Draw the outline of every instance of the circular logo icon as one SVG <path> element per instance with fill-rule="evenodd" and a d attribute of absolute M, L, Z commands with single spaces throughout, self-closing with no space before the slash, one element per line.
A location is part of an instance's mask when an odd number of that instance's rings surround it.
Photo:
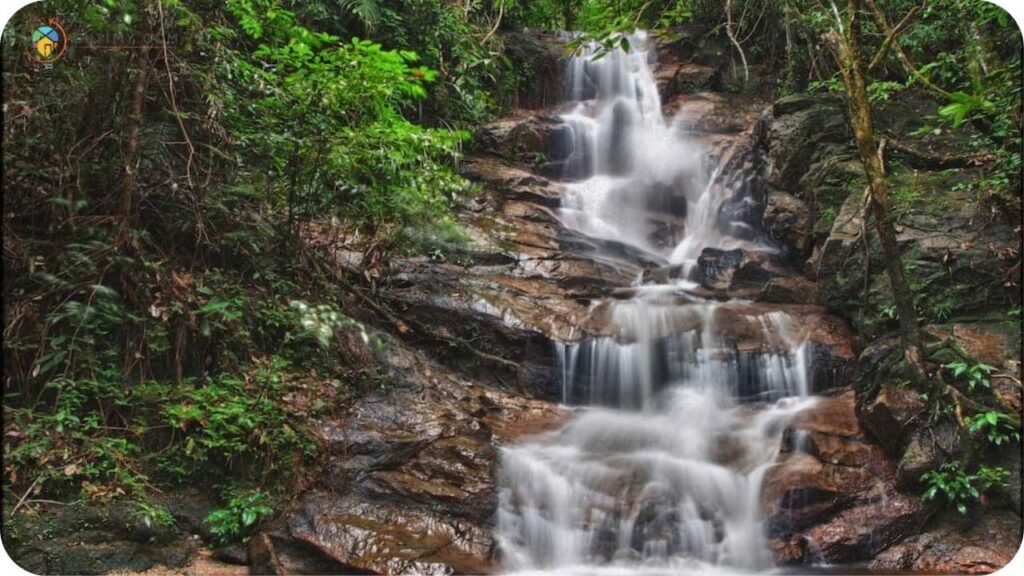
<path fill-rule="evenodd" d="M 35 61 L 48 64 L 56 61 L 62 57 L 66 48 L 66 36 L 62 27 L 56 20 L 51 19 L 47 24 L 37 27 L 32 34 L 32 49 L 29 55 Z"/>

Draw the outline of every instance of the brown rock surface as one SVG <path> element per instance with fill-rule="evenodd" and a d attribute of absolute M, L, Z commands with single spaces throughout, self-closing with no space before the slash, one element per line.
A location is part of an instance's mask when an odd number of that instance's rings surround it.
<path fill-rule="evenodd" d="M 767 508 L 767 523 L 777 561 L 784 563 L 824 561 L 832 563 L 855 562 L 867 559 L 913 530 L 926 516 L 924 506 L 916 496 L 908 496 L 895 490 L 895 469 L 880 447 L 867 438 L 856 417 L 854 393 L 850 391 L 837 396 L 822 398 L 817 405 L 795 417 L 786 433 L 788 444 L 775 467 L 769 470 L 764 480 L 762 500 Z M 803 447 L 806 452 L 792 450 L 804 438 Z"/>
<path fill-rule="evenodd" d="M 942 517 L 926 531 L 912 536 L 878 554 L 869 565 L 871 569 L 884 572 L 899 571 L 934 574 L 984 574 L 996 571 L 1008 564 L 1016 554 L 1021 541 L 1021 519 L 1010 511 L 991 510 L 976 520 L 951 517 Z"/>

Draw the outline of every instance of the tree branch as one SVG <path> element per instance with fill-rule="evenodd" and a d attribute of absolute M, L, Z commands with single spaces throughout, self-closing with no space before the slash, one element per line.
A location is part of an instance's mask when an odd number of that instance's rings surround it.
<path fill-rule="evenodd" d="M 893 43 L 897 41 L 899 35 L 916 15 L 920 10 L 920 6 L 913 6 L 910 10 L 898 24 L 892 29 L 883 42 L 875 56 L 872 60 L 868 67 L 868 73 L 872 72 L 886 56 Z"/>
<path fill-rule="evenodd" d="M 744 70 L 744 83 L 749 82 L 749 73 L 747 61 L 745 54 L 740 44 L 737 40 L 733 30 L 733 25 L 731 11 L 731 0 L 727 0 L 725 9 L 727 18 L 726 32 L 728 37 L 736 48 L 740 55 Z"/>
<path fill-rule="evenodd" d="M 911 75 L 927 88 L 945 99 L 951 99 L 951 94 L 933 83 L 923 74 L 917 70 L 898 42 L 892 42 L 889 46 L 894 46 L 907 73 Z M 874 14 L 879 25 L 887 36 L 895 36 L 896 33 L 893 28 L 889 26 L 884 13 L 873 0 L 864 0 L 864 2 Z"/>

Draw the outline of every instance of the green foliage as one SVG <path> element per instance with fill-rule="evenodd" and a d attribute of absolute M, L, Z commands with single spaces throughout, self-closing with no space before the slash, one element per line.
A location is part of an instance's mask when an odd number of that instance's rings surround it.
<path fill-rule="evenodd" d="M 808 92 L 818 92 L 838 94 L 843 93 L 845 89 L 842 79 L 838 72 L 825 79 L 809 81 L 807 88 Z"/>
<path fill-rule="evenodd" d="M 819 221 L 823 224 L 827 226 L 831 226 L 834 222 L 837 216 L 836 209 L 832 207 L 828 207 L 821 211 L 819 217 Z"/>
<path fill-rule="evenodd" d="M 227 4 L 249 38 L 261 42 L 251 55 L 231 50 L 217 71 L 222 85 L 216 97 L 222 101 L 228 124 L 252 167 L 246 176 L 269 190 L 271 203 L 287 211 L 290 231 L 297 222 L 329 214 L 348 222 L 371 236 L 407 241 L 427 236 L 451 241 L 452 224 L 448 216 L 448 204 L 469 187 L 452 169 L 464 132 L 425 128 L 403 118 L 401 107 L 427 96 L 426 85 L 438 78 L 435 71 L 416 65 L 418 54 L 405 50 L 384 50 L 380 44 L 357 38 L 342 43 L 337 36 L 311 30 L 297 23 L 293 13 L 268 0 L 237 1 Z"/>
<path fill-rule="evenodd" d="M 228 501 L 225 506 L 214 510 L 206 517 L 205 521 L 218 544 L 224 545 L 243 539 L 251 528 L 260 520 L 273 515 L 274 511 L 270 503 L 270 496 L 265 492 L 258 490 L 250 490 L 228 489 Z"/>
<path fill-rule="evenodd" d="M 184 439 L 178 448 L 185 458 L 195 468 L 211 459 L 224 463 L 243 456 L 261 457 L 268 467 L 265 472 L 272 471 L 282 455 L 311 449 L 289 423 L 286 414 L 272 399 L 280 396 L 283 392 L 280 372 L 288 365 L 284 360 L 274 359 L 267 365 L 259 367 L 246 378 L 238 378 L 224 375 L 202 387 L 184 388 L 181 401 L 167 406 L 163 412 L 167 422 L 184 433 Z"/>
<path fill-rule="evenodd" d="M 597 0 L 584 0 L 581 5 L 579 15 L 579 33 L 569 42 L 567 47 L 572 53 L 580 54 L 586 46 L 595 47 L 590 59 L 597 61 L 618 48 L 628 52 L 632 48 L 628 36 L 638 29 L 653 29 L 656 34 L 672 37 L 667 28 L 692 21 L 695 15 L 695 2 L 688 0 L 671 0 L 651 1 L 631 0 L 619 1 Z"/>
<path fill-rule="evenodd" d="M 948 320 L 951 317 L 953 308 L 953 303 L 947 300 L 943 300 L 934 304 L 931 309 L 931 315 L 932 319 L 939 322 Z"/>
<path fill-rule="evenodd" d="M 1021 436 L 1018 427 L 1007 414 L 996 411 L 988 411 L 964 418 L 964 423 L 971 434 L 981 434 L 991 443 L 998 446 L 1011 440 L 1020 442 Z"/>
<path fill-rule="evenodd" d="M 938 470 L 929 471 L 922 475 L 920 479 L 926 486 L 922 496 L 926 500 L 931 501 L 941 495 L 947 505 L 954 507 L 960 514 L 966 514 L 969 506 L 980 498 L 982 494 L 994 487 L 1005 486 L 1009 473 L 1005 468 L 981 465 L 974 472 L 969 474 L 963 470 L 960 461 L 952 461 L 942 464 Z"/>
<path fill-rule="evenodd" d="M 301 300 L 292 300 L 289 307 L 295 309 L 300 315 L 299 321 L 300 327 L 299 337 L 313 338 L 322 347 L 327 347 L 335 331 L 347 327 L 361 327 L 361 325 L 340 313 L 335 307 L 327 304 L 312 306 Z"/>
<path fill-rule="evenodd" d="M 136 514 L 142 518 L 147 527 L 151 527 L 154 525 L 169 526 L 173 526 L 175 522 L 174 518 L 166 507 L 139 500 L 136 504 Z"/>
<path fill-rule="evenodd" d="M 988 389 L 991 385 L 989 378 L 989 374 L 996 370 L 995 367 L 982 363 L 974 363 L 967 361 L 955 361 L 946 364 L 944 367 L 951 372 L 954 379 L 960 380 L 966 383 L 970 391 L 974 391 L 978 387 Z"/>
<path fill-rule="evenodd" d="M 904 84 L 898 82 L 888 81 L 876 81 L 867 86 L 868 97 L 870 102 L 877 102 L 889 100 L 893 94 L 905 88 Z"/>
<path fill-rule="evenodd" d="M 371 32 L 376 28 L 382 17 L 383 7 L 378 0 L 340 0 L 340 4 L 343 10 L 356 16 L 367 30 Z"/>

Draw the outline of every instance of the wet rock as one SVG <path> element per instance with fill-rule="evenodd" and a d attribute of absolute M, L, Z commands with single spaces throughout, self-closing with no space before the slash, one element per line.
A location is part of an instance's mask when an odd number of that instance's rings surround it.
<path fill-rule="evenodd" d="M 902 537 L 925 518 L 925 508 L 918 498 L 900 493 L 896 488 L 896 474 L 893 466 L 882 450 L 866 436 L 856 416 L 854 392 L 849 391 L 838 396 L 823 398 L 813 407 L 795 417 L 785 435 L 784 449 L 777 464 L 765 474 L 762 500 L 768 511 L 766 520 L 776 560 L 782 563 L 818 562 L 841 563 L 864 561 Z"/>
<path fill-rule="evenodd" d="M 773 278 L 791 276 L 795 274 L 783 265 L 774 254 L 767 252 L 756 252 L 739 249 L 723 250 L 712 248 L 705 248 L 697 260 L 696 280 L 702 285 L 710 289 L 727 291 L 731 293 L 741 293 L 747 297 L 750 290 L 756 293 L 765 288 Z"/>
<path fill-rule="evenodd" d="M 728 287 L 733 275 L 744 259 L 744 253 L 741 249 L 725 250 L 705 247 L 697 261 L 701 283 L 708 287 L 724 289 Z"/>
<path fill-rule="evenodd" d="M 894 492 L 877 494 L 875 498 L 861 505 L 848 508 L 826 523 L 815 526 L 806 532 L 807 552 L 812 560 L 837 564 L 859 562 L 872 558 L 877 553 L 915 530 L 927 516 L 920 499 Z"/>
<path fill-rule="evenodd" d="M 809 209 L 805 203 L 791 194 L 780 191 L 771 191 L 767 196 L 767 202 L 764 213 L 764 223 L 766 229 L 774 240 L 787 249 L 788 253 L 794 262 L 802 262 L 810 253 L 812 242 L 813 223 Z"/>
<path fill-rule="evenodd" d="M 772 117 L 766 135 L 766 147 L 770 152 L 772 170 L 769 176 L 769 184 L 778 190 L 797 192 L 800 188 L 800 180 L 807 172 L 809 167 L 827 157 L 846 152 L 852 145 L 852 138 L 843 104 L 838 99 L 809 95 L 794 95 L 779 99 L 772 105 Z"/>
<path fill-rule="evenodd" d="M 399 495 L 411 502 L 428 501 L 440 503 L 454 513 L 484 521 L 490 513 L 491 500 L 496 497 L 493 484 L 494 463 L 497 459 L 494 446 L 485 439 L 468 436 L 461 436 L 452 438 L 438 438 L 397 468 L 376 471 L 370 474 L 366 483 L 366 490 L 382 496 Z"/>
<path fill-rule="evenodd" d="M 468 380 L 397 339 L 383 335 L 388 373 L 378 375 L 388 389 L 367 394 L 345 413 L 315 421 L 314 430 L 328 456 L 318 484 L 333 489 L 305 494 L 268 532 L 283 573 L 481 573 L 493 570 L 491 523 L 496 510 L 495 477 L 498 463 L 497 446 L 523 436 L 549 429 L 564 420 L 565 412 L 556 405 Z"/>
<path fill-rule="evenodd" d="M 681 119 L 680 127 L 688 134 L 704 139 L 712 154 L 720 153 L 724 143 L 735 144 L 742 143 L 765 103 L 741 96 L 702 91 L 694 93 L 683 93 L 670 99 L 666 99 L 664 107 L 667 115 L 679 115 Z"/>
<path fill-rule="evenodd" d="M 309 497 L 300 511 L 289 519 L 288 529 L 291 536 L 314 547 L 327 556 L 353 571 L 380 573 L 412 573 L 434 575 L 461 573 L 481 574 L 493 571 L 492 540 L 486 530 L 465 521 L 409 506 L 397 506 L 382 502 L 370 502 L 354 497 L 338 498 L 322 494 Z"/>
<path fill-rule="evenodd" d="M 753 186 L 750 179 L 743 179 L 740 183 L 736 194 L 722 202 L 718 215 L 718 227 L 734 238 L 749 241 L 757 241 L 761 236 L 762 221 L 765 207 L 758 197 L 752 193 Z"/>
<path fill-rule="evenodd" d="M 261 532 L 252 537 L 249 542 L 247 554 L 250 567 L 250 574 L 255 576 L 287 574 L 278 557 L 270 536 L 265 533 Z"/>
<path fill-rule="evenodd" d="M 524 115 L 503 119 L 481 127 L 477 135 L 477 147 L 489 153 L 501 156 L 505 158 L 530 162 L 534 162 L 547 158 L 549 154 L 556 159 L 564 159 L 571 151 L 571 141 L 565 125 L 557 116 L 542 115 Z"/>
<path fill-rule="evenodd" d="M 791 277 L 772 277 L 757 294 L 754 298 L 758 301 L 763 302 L 800 304 L 818 304 L 820 297 L 817 284 L 803 277 L 795 276 Z"/>
<path fill-rule="evenodd" d="M 183 533 L 175 526 L 164 526 L 151 522 L 147 524 L 131 503 L 116 502 L 111 504 L 80 502 L 62 506 L 37 503 L 37 514 L 29 515 L 23 511 L 13 517 L 6 515 L 3 525 L 3 540 L 5 548 L 21 567 L 34 573 L 57 574 L 104 574 L 116 571 L 142 571 L 158 566 L 179 568 L 187 564 L 199 550 L 199 540 Z"/>
<path fill-rule="evenodd" d="M 884 384 L 874 399 L 862 408 L 860 416 L 865 427 L 890 455 L 897 457 L 901 454 L 908 440 L 908 434 L 912 429 L 914 421 L 925 413 L 927 405 L 921 398 L 919 392 L 909 387 L 901 387 L 894 384 Z"/>
<path fill-rule="evenodd" d="M 915 573 L 944 574 L 983 574 L 993 572 L 1007 565 L 1016 554 L 1022 537 L 1020 517 L 1008 511 L 990 510 L 979 519 L 966 519 L 948 515 L 940 517 L 924 532 L 912 534 L 907 538 L 879 553 L 869 564 L 870 569 L 882 572 L 908 571 Z"/>

